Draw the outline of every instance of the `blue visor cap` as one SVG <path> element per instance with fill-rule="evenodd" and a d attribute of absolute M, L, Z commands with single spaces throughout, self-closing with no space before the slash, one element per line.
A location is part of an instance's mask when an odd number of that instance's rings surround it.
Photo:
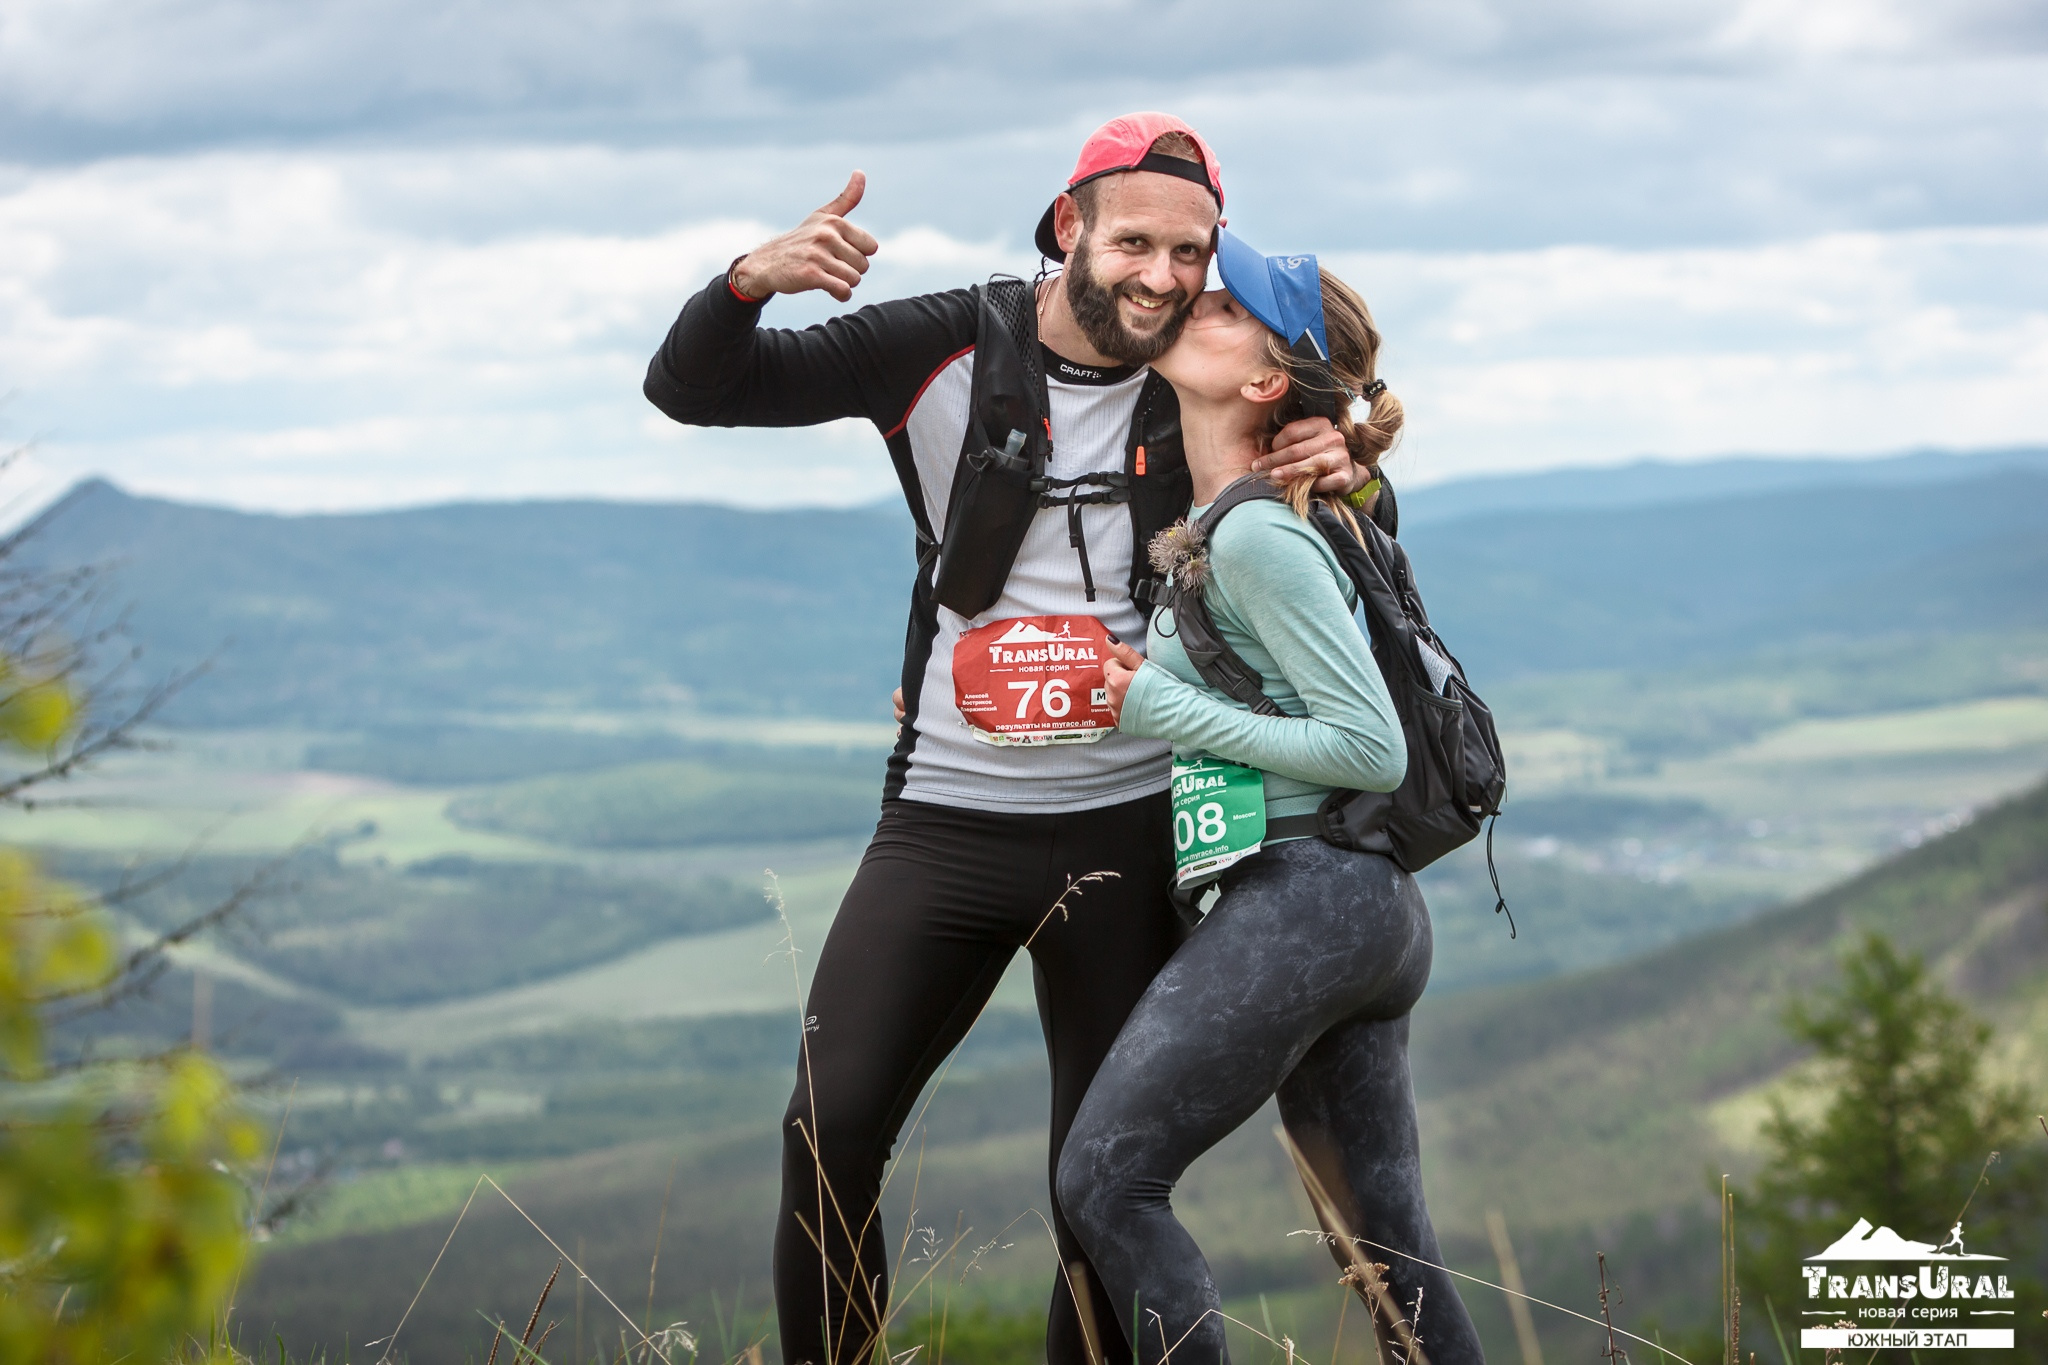
<path fill-rule="evenodd" d="M 1258 320 L 1279 335 L 1292 348 L 1306 335 L 1312 340 L 1317 358 L 1327 359 L 1329 353 L 1323 308 L 1320 272 L 1315 255 L 1265 256 L 1228 230 L 1218 228 L 1216 262 L 1221 281 L 1230 294 Z"/>

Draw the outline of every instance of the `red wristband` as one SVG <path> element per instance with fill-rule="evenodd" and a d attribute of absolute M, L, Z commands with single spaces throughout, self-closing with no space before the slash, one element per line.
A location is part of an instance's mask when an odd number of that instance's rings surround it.
<path fill-rule="evenodd" d="M 747 256 L 744 252 L 741 256 L 735 258 L 729 267 L 726 276 L 727 288 L 736 299 L 750 306 L 758 306 L 766 303 L 766 297 L 757 298 L 747 294 L 738 287 L 735 277 L 738 264 Z"/>

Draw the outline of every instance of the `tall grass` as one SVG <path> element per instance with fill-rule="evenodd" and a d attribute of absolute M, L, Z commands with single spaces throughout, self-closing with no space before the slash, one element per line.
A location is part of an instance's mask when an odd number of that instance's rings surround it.
<path fill-rule="evenodd" d="M 1025 1209 L 990 1236 L 956 1220 L 950 1233 L 920 1219 L 928 1111 L 954 1065 L 949 1057 L 906 1127 L 902 1153 L 884 1168 L 883 1194 L 908 1171 L 910 1205 L 892 1259 L 897 1271 L 885 1300 L 863 1321 L 859 1287 L 830 1267 L 818 1229 L 833 1227 L 856 1249 L 882 1215 L 882 1204 L 850 1212 L 831 1187 L 812 1134 L 799 1128 L 812 1151 L 815 1221 L 803 1222 L 819 1255 L 828 1303 L 836 1287 L 845 1304 L 826 1365 L 1031 1365 L 1042 1358 L 1043 1318 L 1036 1314 L 1004 1316 L 982 1301 L 956 1310 L 958 1296 L 989 1254 L 1014 1246 L 1020 1223 L 1042 1231 L 1052 1253 L 1049 1268 L 1064 1281 L 1080 1312 L 1091 1365 L 1123 1365 L 1103 1359 L 1099 1321 L 1084 1279 L 1061 1261 L 1051 1222 L 1041 1209 Z M 400 1365 L 403 1331 L 481 1193 L 505 1202 L 559 1258 L 520 1335 L 493 1317 L 491 1354 L 482 1365 L 497 1365 L 501 1349 L 508 1365 L 568 1365 L 545 1354 L 559 1321 L 539 1329 L 541 1314 L 563 1265 L 574 1274 L 577 1362 L 587 1342 L 581 1319 L 586 1289 L 615 1320 L 617 1343 L 597 1357 L 608 1365 L 698 1365 L 707 1342 L 684 1321 L 654 1327 L 657 1278 L 675 1172 L 673 1165 L 657 1217 L 645 1308 L 638 1321 L 587 1272 L 582 1242 L 574 1255 L 488 1173 L 479 1177 L 394 1330 L 365 1349 L 381 1348 L 373 1365 Z M 1388 1267 L 1367 1252 L 1422 1260 L 1353 1230 L 1307 1154 L 1275 1127 L 1321 1225 L 1307 1232 L 1342 1256 L 1327 1365 L 1341 1361 L 1348 1316 L 1354 1299 L 1365 1314 L 1379 1365 L 1429 1365 L 1429 1356 L 1415 1324 L 1419 1303 L 1404 1309 L 1384 1278 Z M 1627 1359 L 1619 1339 L 1649 1348 L 1679 1365 L 1693 1361 L 1615 1325 L 1604 1293 L 1599 1319 L 1526 1293 L 1497 1211 L 1488 1219 L 1505 1284 L 1435 1265 L 1458 1279 L 1505 1295 L 1511 1307 L 1525 1365 L 1543 1365 L 1530 1308 L 1561 1314 L 1602 1328 L 1618 1365 Z M 741 1331 L 737 1298 L 731 1325 L 714 1299 L 719 1339 L 711 1358 L 719 1365 L 763 1365 L 767 1331 Z M 1263 1315 L 1262 1325 L 1211 1310 L 1263 1347 L 1273 1365 L 1326 1365 Z M 805 1075 L 809 1074 L 809 1041 L 798 946 L 776 876 L 770 871 L 766 896 L 785 929 L 776 953 L 789 961 L 800 1021 Z M 1071 899 L 1114 873 L 1094 873 L 1073 879 L 1033 931 L 1072 913 Z M 1739 1300 L 1725 1300 L 1723 1365 L 1738 1365 Z M 279 1341 L 278 1365 L 352 1365 L 348 1355 L 290 1358 Z M 847 1337 L 856 1330 L 876 1341 L 866 1360 L 856 1359 Z M 1732 1274 L 1732 1232 L 1724 1228 L 1724 1299 Z M 1187 1340 L 1161 1342 L 1168 1363 Z M 1732 1202 L 1724 1212 L 1732 1227 Z"/>

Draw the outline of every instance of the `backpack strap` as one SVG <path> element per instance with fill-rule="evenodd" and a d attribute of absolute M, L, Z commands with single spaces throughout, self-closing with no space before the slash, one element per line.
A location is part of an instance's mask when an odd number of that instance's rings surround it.
<path fill-rule="evenodd" d="M 1182 569 L 1168 589 L 1168 601 L 1184 651 L 1204 681 L 1262 715 L 1281 716 L 1285 713 L 1263 691 L 1262 678 L 1217 632 L 1202 591 L 1206 572 L 1190 573 Z M 1260 476 L 1247 475 L 1226 488 L 1193 527 L 1204 561 L 1216 527 L 1234 508 L 1256 500 L 1278 500 L 1280 491 Z"/>
<path fill-rule="evenodd" d="M 1130 564 L 1128 586 L 1132 601 L 1148 618 L 1153 608 L 1165 600 L 1165 577 L 1154 570 L 1148 551 L 1155 536 L 1186 516 L 1191 500 L 1191 478 L 1185 462 L 1178 397 L 1169 384 L 1154 372 L 1147 375 L 1126 442 L 1126 471 L 1130 477 L 1130 509 L 1134 550 Z"/>
<path fill-rule="evenodd" d="M 979 316 L 968 420 L 950 497 L 946 524 L 939 547 L 932 600 L 966 617 L 978 616 L 998 600 L 1041 501 L 1036 483 L 1050 454 L 1049 399 L 1041 363 L 1034 296 L 1024 280 L 998 275 L 975 291 Z"/>

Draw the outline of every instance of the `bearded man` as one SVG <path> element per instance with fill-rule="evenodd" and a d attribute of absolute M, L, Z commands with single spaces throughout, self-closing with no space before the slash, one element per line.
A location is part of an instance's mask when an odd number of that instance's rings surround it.
<path fill-rule="evenodd" d="M 848 302 L 878 244 L 846 217 L 862 198 L 863 174 L 796 228 L 741 257 L 685 306 L 647 372 L 646 396 L 675 421 L 714 426 L 797 426 L 860 416 L 880 429 L 909 504 L 921 547 L 901 683 L 902 731 L 887 770 L 880 820 L 816 963 L 795 1089 L 783 1125 L 783 1191 L 773 1270 L 786 1365 L 865 1365 L 885 1321 L 887 1262 L 877 1208 L 883 1171 L 912 1103 L 976 1018 L 1018 949 L 1029 950 L 1052 1071 L 1051 1168 L 1081 1099 L 1126 1016 L 1182 936 L 1172 901 L 1168 746 L 1115 733 L 1103 690 L 1104 641 L 1143 642 L 1154 579 L 1144 552 L 1152 530 L 1185 512 L 1189 495 L 1173 390 L 1143 367 L 1174 343 L 1203 284 L 1224 198 L 1215 156 L 1178 118 L 1146 112 L 1111 120 L 1088 139 L 1066 188 L 1046 211 L 1034 240 L 1065 272 L 1030 292 L 1018 281 L 884 302 L 799 332 L 757 326 L 767 299 L 817 289 Z M 1054 1201 L 1051 1216 L 1062 1262 L 1049 1313 L 1049 1365 L 1129 1358 L 1114 1313 L 1077 1310 L 1076 1291 L 1099 1308 L 1104 1294 Z M 1320 417 L 1283 429 L 1264 465 L 1288 477 L 1315 471 L 1323 489 L 1354 491 L 1370 478 Z M 996 354 L 1025 381 L 997 395 Z M 1094 878 L 1048 914 L 1072 883 Z"/>

